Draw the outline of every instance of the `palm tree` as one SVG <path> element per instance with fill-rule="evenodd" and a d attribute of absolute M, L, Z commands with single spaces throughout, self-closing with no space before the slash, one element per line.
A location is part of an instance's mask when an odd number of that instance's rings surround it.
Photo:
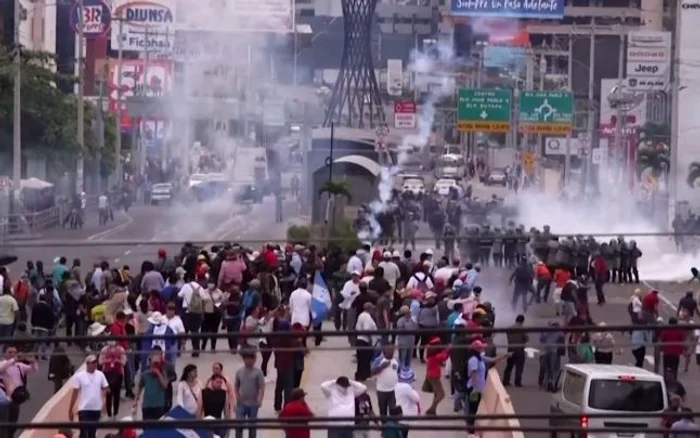
<path fill-rule="evenodd" d="M 348 181 L 339 181 L 327 180 L 319 190 L 319 196 L 323 195 L 324 193 L 328 195 L 327 213 L 327 217 L 330 217 L 330 227 L 329 234 L 335 228 L 336 216 L 337 198 L 340 197 L 344 198 L 349 202 L 352 198 L 350 191 L 350 187 Z"/>
<path fill-rule="evenodd" d="M 641 148 L 637 154 L 637 168 L 638 176 L 641 176 L 645 171 L 650 172 L 657 178 L 665 175 L 668 171 L 670 163 L 669 154 L 668 150 L 663 148 Z"/>

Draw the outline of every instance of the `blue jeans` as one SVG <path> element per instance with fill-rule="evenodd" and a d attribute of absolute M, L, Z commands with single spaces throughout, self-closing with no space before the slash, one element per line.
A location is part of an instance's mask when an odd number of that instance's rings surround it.
<path fill-rule="evenodd" d="M 0 337 L 13 337 L 15 329 L 15 325 L 14 323 L 12 324 L 0 324 Z"/>
<path fill-rule="evenodd" d="M 36 349 L 37 349 L 36 353 L 39 359 L 46 360 L 48 359 L 51 353 L 52 349 L 50 342 L 41 342 L 43 343 L 38 343 Z M 47 337 L 52 335 L 51 331 L 43 328 L 32 328 L 32 335 L 39 338 L 43 337 Z"/>
<path fill-rule="evenodd" d="M 414 348 L 413 346 L 406 346 L 408 347 L 399 346 L 398 351 L 398 361 L 400 367 L 410 367 L 410 365 Z"/>
<path fill-rule="evenodd" d="M 96 438 L 97 434 L 97 423 L 100 421 L 101 411 L 84 410 L 82 411 L 78 411 L 78 417 L 80 424 L 80 438 Z M 87 425 L 86 422 L 94 422 L 90 425 Z"/>
<path fill-rule="evenodd" d="M 259 406 L 246 406 L 241 404 L 237 404 L 235 411 L 237 420 L 256 419 L 258 415 Z M 248 428 L 249 432 L 249 438 L 256 438 L 256 426 L 252 426 Z M 236 438 L 243 438 L 244 427 L 236 427 Z"/>

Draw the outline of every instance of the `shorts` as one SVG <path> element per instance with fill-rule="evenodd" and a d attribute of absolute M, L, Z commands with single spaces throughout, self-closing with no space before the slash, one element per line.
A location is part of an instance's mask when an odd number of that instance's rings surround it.
<path fill-rule="evenodd" d="M 576 308 L 575 303 L 568 301 L 566 301 L 562 303 L 562 312 L 563 316 L 567 317 L 571 317 L 576 315 Z"/>

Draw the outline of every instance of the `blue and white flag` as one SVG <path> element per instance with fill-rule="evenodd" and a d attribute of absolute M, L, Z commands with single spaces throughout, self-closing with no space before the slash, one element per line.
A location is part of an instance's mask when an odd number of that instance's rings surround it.
<path fill-rule="evenodd" d="M 311 310 L 312 316 L 312 323 L 315 325 L 320 324 L 325 318 L 332 306 L 332 301 L 329 289 L 319 270 L 315 272 L 312 294 Z"/>

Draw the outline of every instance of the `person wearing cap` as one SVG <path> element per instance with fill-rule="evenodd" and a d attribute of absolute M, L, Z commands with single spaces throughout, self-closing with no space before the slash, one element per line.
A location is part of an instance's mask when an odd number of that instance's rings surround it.
<path fill-rule="evenodd" d="M 353 303 L 360 293 L 360 280 L 362 273 L 358 270 L 351 271 L 351 280 L 346 281 L 340 293 L 342 300 L 338 306 L 341 310 L 342 322 L 342 330 L 348 330 L 354 327 L 356 323 L 357 313 L 354 312 Z M 351 345 L 353 345 L 354 337 L 350 336 Z"/>
<path fill-rule="evenodd" d="M 168 257 L 167 252 L 165 248 L 159 248 L 157 252 L 157 258 L 154 264 L 157 271 L 161 273 L 164 278 L 168 277 L 175 272 L 176 266 L 175 261 L 170 257 Z"/>
<path fill-rule="evenodd" d="M 148 319 L 149 327 L 144 334 L 154 336 L 158 336 L 158 338 L 144 338 L 141 342 L 141 369 L 147 368 L 148 352 L 154 347 L 158 347 L 163 351 L 166 362 L 174 366 L 177 357 L 178 343 L 174 331 L 168 326 L 167 319 L 159 312 L 153 312 Z"/>
<path fill-rule="evenodd" d="M 449 357 L 449 351 L 441 346 L 441 342 L 440 337 L 436 336 L 430 339 L 425 349 L 426 361 L 426 376 L 423 385 L 423 392 L 433 392 L 433 399 L 431 405 L 426 411 L 426 415 L 435 415 L 438 405 L 445 397 L 445 391 L 441 379 L 441 368 Z"/>
<path fill-rule="evenodd" d="M 356 416 L 356 398 L 367 392 L 367 387 L 362 383 L 352 380 L 345 376 L 341 376 L 336 379 L 323 382 L 320 386 L 322 392 L 328 401 L 327 417 L 338 417 L 351 418 Z M 335 427 L 328 428 L 327 435 L 328 438 L 353 438 L 353 422 L 334 422 Z"/>
<path fill-rule="evenodd" d="M 378 268 L 382 268 L 384 277 L 389 284 L 392 289 L 395 289 L 398 281 L 401 277 L 401 272 L 398 265 L 392 260 L 392 253 L 386 250 L 383 254 L 383 260 L 379 263 Z"/>
<path fill-rule="evenodd" d="M 314 418 L 314 414 L 306 402 L 305 398 L 306 394 L 304 390 L 300 388 L 296 388 L 291 391 L 288 402 L 284 406 L 279 412 L 278 417 L 281 421 L 288 420 L 300 420 Z M 285 428 L 285 438 L 310 438 L 310 430 L 307 422 L 294 422 L 296 423 Z"/>
<path fill-rule="evenodd" d="M 411 357 L 412 359 L 415 347 L 415 334 L 400 334 L 396 336 L 396 343 L 398 350 L 399 363 L 401 367 L 410 367 Z M 412 319 L 409 305 L 404 305 L 400 307 L 398 314 L 399 314 L 396 324 L 396 331 L 409 331 L 418 329 L 417 323 Z"/>
<path fill-rule="evenodd" d="M 370 301 L 364 303 L 363 307 L 363 311 L 359 314 L 355 328 L 358 333 L 355 343 L 357 350 L 356 354 L 357 358 L 357 367 L 355 375 L 356 380 L 362 382 L 368 379 L 372 375 L 371 364 L 373 356 L 374 337 L 370 334 L 362 334 L 362 332 L 369 332 L 377 330 L 377 326 L 373 318 L 374 306 Z"/>
<path fill-rule="evenodd" d="M 86 358 L 85 365 L 85 369 L 77 372 L 71 380 L 72 391 L 70 397 L 68 411 L 68 418 L 71 422 L 75 420 L 76 404 L 77 401 L 77 409 L 78 419 L 80 423 L 80 438 L 96 438 L 97 434 L 97 428 L 96 423 L 100 420 L 104 406 L 104 403 L 109 385 L 105 376 L 101 371 L 97 369 L 98 363 L 98 358 L 94 355 L 90 355 Z M 94 424 L 88 424 L 89 421 Z"/>
<path fill-rule="evenodd" d="M 108 382 L 109 388 L 106 398 L 106 410 L 107 416 L 111 419 L 116 418 L 119 412 L 121 397 L 121 390 L 125 375 L 125 369 L 127 361 L 126 350 L 116 341 L 110 339 L 100 351 L 98 358 L 98 362 Z M 110 333 L 113 335 L 121 335 L 118 333 Z"/>
<path fill-rule="evenodd" d="M 474 426 L 476 421 L 476 416 L 483 392 L 486 385 L 486 380 L 487 366 L 482 356 L 485 349 L 485 344 L 480 340 L 474 340 L 471 345 L 471 349 L 472 353 L 467 362 L 466 400 L 467 408 L 467 430 L 469 434 L 474 434 L 475 430 Z"/>
<path fill-rule="evenodd" d="M 143 367 L 139 378 L 137 391 L 133 404 L 133 410 L 132 415 L 135 415 L 139 406 L 141 407 L 141 415 L 143 420 L 158 420 L 166 414 L 170 405 L 172 397 L 172 383 L 178 379 L 174 368 L 164 360 L 163 351 L 157 344 L 148 351 L 148 366 Z"/>
<path fill-rule="evenodd" d="M 358 249 L 349 259 L 346 267 L 346 271 L 354 275 L 355 272 L 361 272 L 365 269 L 365 265 L 361 257 L 364 253 L 364 249 Z"/>

